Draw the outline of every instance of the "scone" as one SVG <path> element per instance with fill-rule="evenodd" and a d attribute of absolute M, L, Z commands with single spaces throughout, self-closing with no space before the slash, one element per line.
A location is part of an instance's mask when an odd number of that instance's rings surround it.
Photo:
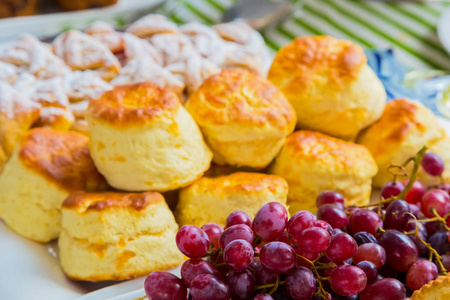
<path fill-rule="evenodd" d="M 86 9 L 103 7 L 112 5 L 116 4 L 118 0 L 75 0 L 77 1 L 71 0 L 57 0 L 58 4 L 60 5 L 63 10 L 69 10 L 67 11 L 76 10 L 81 10 Z"/>
<path fill-rule="evenodd" d="M 5 166 L 4 170 L 0 177 L 0 215 L 10 228 L 26 238 L 40 242 L 47 242 L 58 237 L 61 229 L 61 204 L 68 195 L 74 191 L 81 190 L 100 190 L 106 188 L 105 180 L 97 171 L 89 154 L 87 137 L 74 132 L 62 132 L 49 128 L 37 128 L 29 131 L 24 137 Z"/>
<path fill-rule="evenodd" d="M 184 259 L 174 242 L 178 226 L 162 195 L 154 192 L 139 193 L 87 193 L 79 192 L 71 195 L 62 203 L 62 231 L 58 242 L 62 267 L 65 273 L 72 279 L 93 281 L 114 280 L 121 280 L 148 275 L 154 271 L 172 268 L 182 263 Z"/>
<path fill-rule="evenodd" d="M 236 210 L 241 210 L 247 212 L 252 219 L 262 205 L 271 202 L 278 202 L 286 205 L 288 190 L 288 185 L 284 179 L 278 176 L 256 173 L 239 172 L 230 175 L 213 178 L 209 178 L 203 177 L 188 187 L 181 189 L 179 197 L 179 201 L 175 211 L 175 215 L 178 222 L 181 226 L 189 224 L 199 226 L 199 227 L 210 222 L 214 222 L 224 227 L 226 223 L 227 216 L 232 212 Z"/>
<path fill-rule="evenodd" d="M 267 80 L 254 73 L 244 69 L 235 69 L 223 69 L 221 73 L 209 77 L 193 95 L 188 100 L 186 107 L 201 129 L 207 142 L 214 154 L 213 161 L 219 165 L 227 164 L 235 166 L 246 166 L 256 168 L 265 168 L 279 152 L 287 137 L 294 129 L 296 120 L 295 111 L 279 89 Z"/>
<path fill-rule="evenodd" d="M 445 135 L 444 131 L 431 111 L 417 101 L 412 101 L 404 99 L 398 99 L 388 103 L 382 117 L 358 136 L 356 142 L 365 146 L 372 154 L 378 166 L 378 172 L 373 181 L 374 186 L 380 187 L 393 178 L 387 169 L 392 164 L 400 165 L 408 158 L 415 155 L 424 145 L 431 147 L 436 143 L 443 139 Z"/>
<path fill-rule="evenodd" d="M 450 274 L 445 276 L 440 276 L 436 279 L 431 281 L 418 290 L 414 291 L 410 299 L 411 300 L 446 300 L 450 299 Z"/>
<path fill-rule="evenodd" d="M 111 186 L 126 191 L 165 191 L 172 190 L 188 185 L 200 177 L 209 167 L 212 155 L 205 143 L 197 125 L 189 114 L 181 104 L 174 92 L 163 88 L 154 83 L 147 82 L 130 85 L 116 86 L 113 90 L 106 92 L 99 98 L 90 102 L 86 115 L 90 132 L 90 149 L 95 164 Z"/>
<path fill-rule="evenodd" d="M 369 66 L 363 51 L 359 46 L 349 41 L 340 40 L 327 36 L 311 36 L 307 37 L 298 37 L 278 51 L 268 74 L 269 80 L 279 87 L 292 104 L 297 113 L 297 120 L 299 128 L 313 130 L 344 139 L 351 140 L 355 138 L 359 131 L 376 121 L 382 114 L 386 100 L 386 93 L 383 85 Z"/>
<path fill-rule="evenodd" d="M 0 18 L 5 18 L 9 17 L 22 16 L 32 15 L 36 13 L 36 10 L 38 2 L 37 0 L 5 0 L 0 2 Z"/>
<path fill-rule="evenodd" d="M 300 210 L 316 211 L 316 198 L 323 190 L 334 190 L 343 194 L 347 205 L 366 205 L 370 199 L 372 177 L 377 173 L 377 166 L 369 151 L 363 146 L 333 138 L 317 132 L 309 131 L 298 131 L 289 136 L 283 148 L 271 166 L 269 172 L 282 177 L 287 181 L 289 186 L 288 201 L 289 208 L 291 215 Z"/>

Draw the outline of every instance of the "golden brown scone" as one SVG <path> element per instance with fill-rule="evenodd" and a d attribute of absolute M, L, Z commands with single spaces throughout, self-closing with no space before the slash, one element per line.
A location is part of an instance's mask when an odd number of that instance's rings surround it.
<path fill-rule="evenodd" d="M 88 138 L 78 133 L 57 131 L 50 128 L 37 128 L 28 131 L 5 166 L 4 170 L 0 177 L 0 215 L 10 228 L 26 238 L 41 242 L 47 242 L 58 237 L 61 227 L 61 216 L 60 207 L 65 198 L 73 191 L 82 190 L 101 190 L 106 188 L 106 184 L 103 178 L 97 171 L 90 156 L 88 146 Z"/>
<path fill-rule="evenodd" d="M 265 168 L 277 154 L 281 148 L 286 138 L 294 130 L 296 119 L 295 111 L 279 89 L 267 80 L 254 73 L 244 69 L 223 69 L 221 73 L 209 77 L 193 95 L 188 100 L 186 107 L 200 127 L 208 144 L 214 153 L 214 162 L 221 165 L 226 164 L 238 166 L 247 166 L 255 168 Z"/>
<path fill-rule="evenodd" d="M 431 281 L 418 290 L 414 291 L 410 299 L 411 300 L 446 300 L 450 299 L 450 274 L 445 276 L 440 276 L 436 279 Z"/>
<path fill-rule="evenodd" d="M 433 113 L 419 102 L 402 99 L 397 99 L 387 103 L 386 108 L 381 118 L 358 136 L 356 142 L 365 146 L 372 154 L 378 166 L 378 174 L 374 177 L 373 182 L 374 186 L 380 187 L 392 179 L 392 175 L 386 169 L 392 164 L 401 165 L 408 158 L 414 155 L 425 145 L 430 147 L 445 137 L 443 128 L 439 124 Z"/>
<path fill-rule="evenodd" d="M 60 5 L 63 10 L 69 10 L 67 11 L 76 10 L 80 10 L 94 8 L 103 7 L 112 5 L 116 4 L 118 0 L 75 0 L 77 1 L 71 0 L 58 0 L 58 4 Z"/>
<path fill-rule="evenodd" d="M 175 237 L 178 226 L 162 195 L 154 192 L 139 193 L 87 193 L 79 192 L 71 195 L 62 203 L 62 230 L 58 243 L 60 251 L 60 259 L 63 270 L 70 278 L 78 280 L 100 281 L 107 280 L 121 280 L 143 276 L 155 271 L 173 268 L 183 262 L 183 256 L 179 251 L 175 243 Z"/>
<path fill-rule="evenodd" d="M 190 115 L 180 103 L 174 92 L 163 88 L 154 83 L 147 82 L 129 85 L 117 86 L 112 90 L 105 93 L 98 99 L 91 101 L 86 116 L 90 132 L 90 147 L 93 159 L 100 172 L 105 176 L 109 184 L 116 188 L 128 191 L 163 191 L 172 190 L 188 185 L 200 177 L 209 167 L 212 156 L 210 151 L 203 140 L 200 130 Z"/>
<path fill-rule="evenodd" d="M 283 148 L 268 171 L 282 177 L 289 183 L 288 203 L 291 215 L 300 210 L 316 211 L 316 197 L 324 190 L 334 190 L 343 194 L 348 205 L 363 205 L 369 202 L 371 190 L 371 179 L 377 172 L 377 166 L 369 151 L 365 147 L 350 142 L 346 142 L 314 131 L 298 131 L 289 136 Z"/>
<path fill-rule="evenodd" d="M 340 40 L 327 36 L 309 36 L 307 37 L 299 37 L 278 51 L 268 74 L 269 80 L 279 87 L 292 104 L 297 113 L 298 127 L 322 132 L 329 135 L 350 140 L 355 138 L 359 131 L 372 123 L 381 116 L 386 102 L 386 93 L 383 85 L 369 66 L 363 51 L 359 46 L 349 41 Z"/>
<path fill-rule="evenodd" d="M 229 214 L 236 210 L 241 210 L 247 212 L 252 219 L 263 204 L 271 202 L 279 202 L 285 205 L 288 192 L 288 185 L 284 179 L 278 176 L 256 173 L 239 172 L 230 175 L 213 178 L 209 178 L 203 177 L 188 187 L 181 189 L 178 204 L 175 211 L 175 215 L 178 222 L 181 226 L 190 224 L 198 226 L 202 226 L 207 223 L 212 222 L 216 223 L 224 227 L 226 223 L 226 219 Z"/>

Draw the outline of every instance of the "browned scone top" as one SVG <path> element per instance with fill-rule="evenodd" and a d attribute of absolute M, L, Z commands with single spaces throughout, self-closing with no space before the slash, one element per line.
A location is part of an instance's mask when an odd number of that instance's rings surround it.
<path fill-rule="evenodd" d="M 144 125 L 149 123 L 164 116 L 172 119 L 180 105 L 181 105 L 177 96 L 174 92 L 168 89 L 160 87 L 158 84 L 150 82 L 141 83 L 117 86 L 113 89 L 104 93 L 102 96 L 90 102 L 88 109 L 88 114 L 97 119 L 112 125 L 121 127 L 138 126 Z"/>
<path fill-rule="evenodd" d="M 111 208 L 130 208 L 139 211 L 144 209 L 151 204 L 156 204 L 164 201 L 164 197 L 159 193 L 155 192 L 133 193 L 119 193 L 115 192 L 95 193 L 77 192 L 72 194 L 63 202 L 62 207 L 64 209 L 70 209 L 75 210 L 79 213 L 83 213 L 90 210 L 100 211 Z"/>
<path fill-rule="evenodd" d="M 49 128 L 36 128 L 27 132 L 21 142 L 21 146 L 19 150 L 19 158 L 25 167 L 45 177 L 67 191 L 86 190 L 97 190 L 106 188 L 106 183 L 103 177 L 97 170 L 90 156 L 87 137 L 79 133 L 59 131 Z"/>
<path fill-rule="evenodd" d="M 315 82 L 322 82 L 327 84 L 331 84 L 345 88 L 346 84 L 356 79 L 361 69 L 366 64 L 367 59 L 361 47 L 356 44 L 349 41 L 336 39 L 329 36 L 306 36 L 304 37 L 298 37 L 278 51 L 268 74 L 268 78 L 278 86 L 284 86 L 283 90 L 290 90 L 297 91 L 302 88 L 310 85 Z M 323 78 L 328 78 L 325 83 Z"/>
<path fill-rule="evenodd" d="M 283 131 L 287 131 L 292 130 L 296 122 L 296 114 L 289 102 L 278 88 L 266 79 L 255 73 L 245 69 L 233 68 L 224 69 L 219 73 L 212 76 L 205 80 L 199 89 L 191 95 L 186 106 L 200 126 L 217 125 L 237 125 L 250 126 L 257 125 L 261 127 L 267 126 L 271 126 Z"/>
<path fill-rule="evenodd" d="M 450 274 L 445 276 L 440 276 L 421 287 L 419 290 L 414 291 L 410 299 L 413 300 L 443 300 L 450 299 Z"/>

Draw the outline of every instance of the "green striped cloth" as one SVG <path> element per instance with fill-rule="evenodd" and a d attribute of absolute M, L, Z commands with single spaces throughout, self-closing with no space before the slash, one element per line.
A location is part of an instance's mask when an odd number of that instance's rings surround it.
<path fill-rule="evenodd" d="M 309 0 L 297 13 L 275 28 L 262 32 L 267 43 L 272 49 L 276 50 L 297 36 L 308 35 L 320 35 L 325 34 L 340 38 L 353 40 L 365 48 L 374 49 L 393 48 L 399 61 L 413 69 L 439 69 L 450 70 L 450 56 L 442 46 L 437 36 L 436 29 L 436 24 L 442 11 L 450 5 L 450 1 L 446 1 L 427 3 L 408 3 L 404 2 L 394 3 L 375 1 L 351 0 Z M 180 23 L 197 20 L 209 24 L 218 23 L 224 11 L 233 4 L 235 0 L 186 0 L 183 5 L 172 15 L 172 19 Z"/>

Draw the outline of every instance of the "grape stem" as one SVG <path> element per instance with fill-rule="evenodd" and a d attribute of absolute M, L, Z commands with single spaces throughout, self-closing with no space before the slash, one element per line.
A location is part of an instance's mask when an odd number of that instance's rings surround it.
<path fill-rule="evenodd" d="M 148 298 L 146 296 L 142 296 L 142 297 L 135 298 L 134 300 L 142 300 Z"/>
<path fill-rule="evenodd" d="M 322 280 L 325 280 L 325 278 L 320 276 L 320 275 L 317 270 L 317 268 L 314 263 L 314 262 L 298 254 L 296 254 L 296 256 L 302 259 L 310 264 L 312 268 L 313 273 L 314 273 L 318 280 L 317 280 L 319 287 L 318 291 L 315 293 L 319 295 L 324 299 L 328 299 L 328 294 L 324 289 L 322 284 Z"/>
<path fill-rule="evenodd" d="M 433 248 L 432 248 L 430 244 L 424 241 L 421 237 L 417 235 L 416 237 L 430 252 L 430 261 L 432 261 L 432 259 L 433 255 L 434 255 L 439 266 L 441 273 L 441 274 L 446 275 L 447 273 L 447 272 L 442 263 L 441 258 L 437 251 Z"/>
<path fill-rule="evenodd" d="M 256 290 L 264 289 L 268 288 L 272 288 L 276 286 L 276 284 L 278 288 L 279 285 L 284 285 L 285 283 L 285 281 L 280 281 L 276 280 L 278 281 L 278 285 L 277 283 L 269 284 L 264 285 L 256 286 Z"/>

